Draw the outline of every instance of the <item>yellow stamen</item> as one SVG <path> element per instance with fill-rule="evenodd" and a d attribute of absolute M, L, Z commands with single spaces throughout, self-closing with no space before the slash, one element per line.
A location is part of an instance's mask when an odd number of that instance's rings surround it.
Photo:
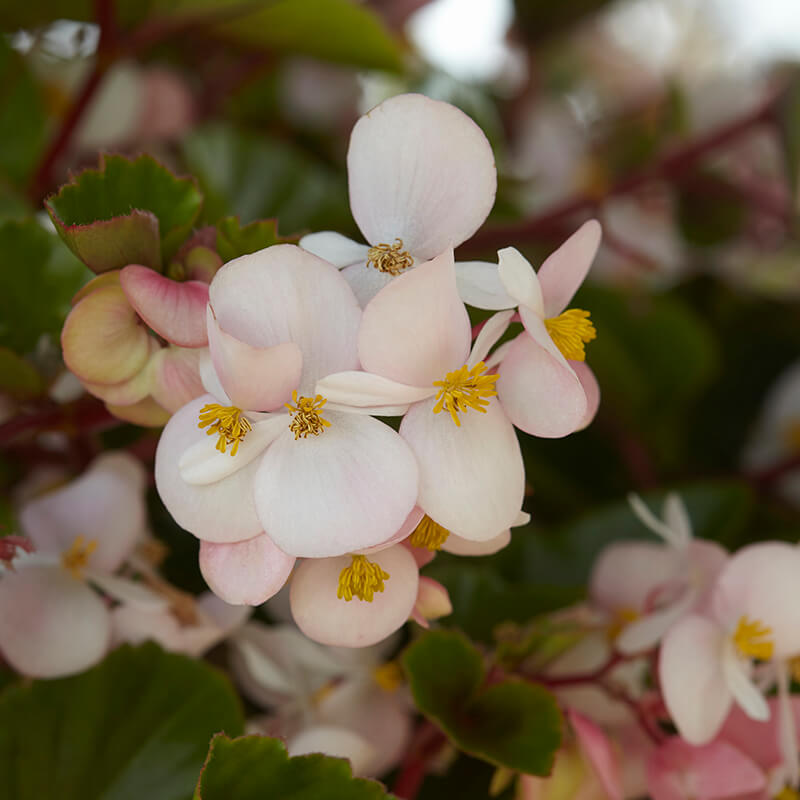
<path fill-rule="evenodd" d="M 627 607 L 622 607 L 614 611 L 612 620 L 608 626 L 607 631 L 607 636 L 612 643 L 617 639 L 625 627 L 632 622 L 636 621 L 640 615 L 635 609 Z"/>
<path fill-rule="evenodd" d="M 423 547 L 433 551 L 438 551 L 450 535 L 450 531 L 441 526 L 430 518 L 429 516 L 425 515 L 409 538 L 409 543 L 416 547 Z"/>
<path fill-rule="evenodd" d="M 367 265 L 371 265 L 380 271 L 392 275 L 398 275 L 405 269 L 412 266 L 414 262 L 408 251 L 402 249 L 403 245 L 402 239 L 397 238 L 392 245 L 382 243 L 370 248 L 367 254 Z"/>
<path fill-rule="evenodd" d="M 494 385 L 499 376 L 495 374 L 483 374 L 487 368 L 483 361 L 476 364 L 472 369 L 468 369 L 467 365 L 447 374 L 443 381 L 436 381 L 432 384 L 440 389 L 436 397 L 436 403 L 433 409 L 433 413 L 439 414 L 443 409 L 448 411 L 455 424 L 460 427 L 459 412 L 464 413 L 471 409 L 485 413 L 489 403 L 489 398 L 498 395 Z"/>
<path fill-rule="evenodd" d="M 89 559 L 91 555 L 97 547 L 98 542 L 95 539 L 87 541 L 84 536 L 78 535 L 75 539 L 70 547 L 62 554 L 61 559 L 62 566 L 70 572 L 75 579 L 82 579 L 83 575 L 83 571 L 88 565 Z"/>
<path fill-rule="evenodd" d="M 787 425 L 784 431 L 784 442 L 792 452 L 796 452 L 800 451 L 800 420 L 795 420 Z"/>
<path fill-rule="evenodd" d="M 757 620 L 749 621 L 746 615 L 740 618 L 736 629 L 733 635 L 733 642 L 736 649 L 741 656 L 766 661 L 772 658 L 775 643 L 772 640 L 772 629 Z"/>
<path fill-rule="evenodd" d="M 321 395 L 317 395 L 313 398 L 299 397 L 295 389 L 292 394 L 293 405 L 288 403 L 284 405 L 293 417 L 289 427 L 295 433 L 295 441 L 299 438 L 306 438 L 312 434 L 316 436 L 323 432 L 325 428 L 332 424 L 322 417 L 320 412 L 327 402 Z"/>
<path fill-rule="evenodd" d="M 789 786 L 785 786 L 774 796 L 774 800 L 800 800 L 800 791 Z"/>
<path fill-rule="evenodd" d="M 374 593 L 384 591 L 384 581 L 389 579 L 390 575 L 381 568 L 378 564 L 371 562 L 363 555 L 353 555 L 351 564 L 343 569 L 340 574 L 337 594 L 338 598 L 349 602 L 354 596 L 363 601 L 372 602 Z"/>
<path fill-rule="evenodd" d="M 590 319 L 590 312 L 573 307 L 556 317 L 545 320 L 545 326 L 553 341 L 567 360 L 585 361 L 585 344 L 595 339 L 597 334 L 594 326 Z"/>
<path fill-rule="evenodd" d="M 380 688 L 387 692 L 394 692 L 404 683 L 404 674 L 399 664 L 395 661 L 389 661 L 375 668 L 372 673 L 373 678 Z"/>
<path fill-rule="evenodd" d="M 208 427 L 207 435 L 219 434 L 216 447 L 221 453 L 225 453 L 228 445 L 233 445 L 230 455 L 235 456 L 238 450 L 239 445 L 252 429 L 251 424 L 240 408 L 233 406 L 226 407 L 219 404 L 207 404 L 200 410 L 198 427 L 202 429 Z"/>
<path fill-rule="evenodd" d="M 336 681 L 332 680 L 324 684 L 311 694 L 311 705 L 318 708 L 326 698 L 332 694 L 336 686 Z"/>

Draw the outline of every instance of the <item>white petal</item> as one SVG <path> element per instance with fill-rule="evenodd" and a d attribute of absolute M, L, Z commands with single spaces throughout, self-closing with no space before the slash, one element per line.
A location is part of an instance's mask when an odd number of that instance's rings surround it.
<path fill-rule="evenodd" d="M 511 539 L 511 532 L 508 528 L 496 536 L 484 541 L 475 541 L 463 538 L 451 532 L 447 539 L 442 546 L 442 550 L 459 556 L 477 556 L 490 555 L 498 552 L 509 544 Z"/>
<path fill-rule="evenodd" d="M 680 549 L 685 549 L 689 544 L 692 538 L 692 528 L 686 507 L 679 495 L 671 491 L 664 500 L 663 515 L 664 519 L 668 527 L 673 534 L 673 539 L 674 545 Z"/>
<path fill-rule="evenodd" d="M 379 291 L 392 282 L 397 276 L 379 270 L 362 260 L 358 263 L 345 267 L 341 273 L 347 282 L 356 297 L 361 308 L 366 308 L 367 305 Z"/>
<path fill-rule="evenodd" d="M 376 755 L 375 749 L 368 741 L 358 734 L 341 727 L 330 725 L 315 725 L 301 731 L 289 740 L 287 747 L 290 756 L 296 756 L 314 753 L 321 753 L 330 756 L 348 759 L 351 763 L 354 775 L 363 775 Z"/>
<path fill-rule="evenodd" d="M 512 247 L 508 247 L 498 251 L 499 264 L 498 269 L 503 286 L 510 297 L 514 299 L 516 305 L 527 307 L 540 317 L 544 318 L 544 304 L 538 278 L 532 266 L 519 251 Z"/>
<path fill-rule="evenodd" d="M 351 207 L 355 220 L 367 240 L 374 245 L 381 243 L 392 244 L 397 237 L 414 256 L 424 260 L 433 257 L 447 248 L 456 246 L 471 236 L 485 220 L 493 204 L 496 188 L 496 171 L 491 147 L 480 129 L 472 120 L 454 106 L 414 94 L 395 96 L 382 103 L 359 120 L 352 131 L 347 159 Z"/>
<path fill-rule="evenodd" d="M 725 642 L 722 655 L 722 667 L 727 687 L 740 707 L 753 719 L 760 721 L 767 721 L 770 716 L 769 706 L 760 691 L 752 682 L 747 672 L 748 664 L 739 659 L 732 641 L 729 636 Z"/>
<path fill-rule="evenodd" d="M 675 535 L 670 527 L 656 516 L 638 495 L 634 493 L 629 493 L 627 498 L 632 510 L 644 526 L 664 539 L 669 544 L 676 546 L 677 542 Z"/>
<path fill-rule="evenodd" d="M 340 269 L 358 262 L 365 262 L 369 245 L 358 243 L 339 233 L 331 231 L 323 231 L 305 235 L 299 241 L 299 246 L 305 250 L 332 264 Z"/>
<path fill-rule="evenodd" d="M 376 374 L 357 371 L 349 371 L 329 375 L 319 381 L 314 391 L 324 396 L 330 403 L 342 406 L 373 407 L 396 405 L 408 405 L 436 394 L 435 386 L 421 387 L 407 385 Z"/>
<path fill-rule="evenodd" d="M 518 303 L 506 291 L 501 280 L 497 264 L 488 262 L 472 261 L 468 262 L 455 262 L 456 278 L 461 298 L 465 303 L 476 308 L 492 310 L 499 310 L 515 308 Z"/>
<path fill-rule="evenodd" d="M 644 615 L 625 626 L 614 643 L 616 647 L 622 654 L 631 654 L 639 652 L 645 652 L 656 646 L 659 641 L 673 624 L 687 614 L 692 608 L 697 598 L 696 592 L 688 589 L 679 600 L 662 608 Z"/>
<path fill-rule="evenodd" d="M 470 355 L 467 362 L 467 366 L 472 367 L 479 362 L 485 361 L 486 357 L 491 349 L 506 331 L 515 312 L 510 310 L 498 313 L 489 318 L 484 324 L 473 343 Z"/>
<path fill-rule="evenodd" d="M 89 581 L 97 586 L 106 594 L 116 600 L 137 606 L 147 610 L 159 610 L 165 608 L 169 605 L 163 597 L 157 594 L 140 583 L 135 581 L 95 570 L 87 570 L 85 574 Z"/>
<path fill-rule="evenodd" d="M 799 761 L 797 724 L 794 712 L 792 699 L 789 687 L 790 679 L 786 662 L 780 660 L 777 665 L 778 677 L 778 741 L 780 750 L 783 757 L 785 771 L 789 782 L 792 786 L 796 786 L 800 780 L 800 765 Z"/>

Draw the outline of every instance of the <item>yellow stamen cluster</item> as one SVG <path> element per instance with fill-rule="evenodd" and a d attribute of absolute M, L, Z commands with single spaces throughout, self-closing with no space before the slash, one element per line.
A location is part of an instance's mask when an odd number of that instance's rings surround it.
<path fill-rule="evenodd" d="M 228 446 L 232 445 L 230 456 L 236 456 L 240 444 L 252 429 L 251 424 L 240 408 L 233 406 L 223 406 L 219 404 L 207 404 L 200 409 L 198 427 L 202 429 L 208 427 L 207 435 L 219 435 L 216 447 L 221 453 L 225 453 Z"/>
<path fill-rule="evenodd" d="M 323 432 L 325 428 L 332 424 L 321 416 L 321 411 L 327 401 L 323 396 L 317 395 L 313 398 L 299 397 L 295 389 L 292 394 L 293 405 L 288 403 L 284 405 L 293 417 L 289 427 L 295 435 L 295 441 L 299 438 L 306 438 L 312 434 L 316 436 Z"/>
<path fill-rule="evenodd" d="M 438 551 L 450 535 L 450 531 L 441 526 L 430 518 L 428 515 L 425 515 L 409 538 L 409 542 L 412 546 L 426 548 L 432 551 Z"/>
<path fill-rule="evenodd" d="M 774 800 L 800 800 L 800 791 L 789 786 L 785 786 L 774 796 Z"/>
<path fill-rule="evenodd" d="M 337 597 L 348 602 L 355 597 L 363 601 L 372 602 L 374 593 L 384 591 L 384 581 L 389 579 L 390 575 L 381 568 L 378 564 L 371 562 L 364 555 L 353 555 L 351 564 L 343 569 L 340 574 L 337 593 Z"/>
<path fill-rule="evenodd" d="M 556 317 L 545 320 L 545 326 L 553 341 L 567 360 L 585 361 L 585 344 L 595 339 L 597 334 L 594 326 L 591 321 L 589 312 L 578 308 L 573 308 L 566 311 Z"/>
<path fill-rule="evenodd" d="M 466 413 L 470 408 L 485 413 L 489 403 L 489 398 L 498 395 L 494 385 L 499 376 L 495 374 L 485 375 L 486 365 L 481 360 L 472 369 L 468 369 L 467 365 L 447 374 L 443 381 L 436 381 L 432 384 L 439 388 L 433 413 L 439 414 L 443 409 L 448 411 L 455 424 L 460 427 L 459 413 Z"/>
<path fill-rule="evenodd" d="M 387 273 L 391 275 L 398 275 L 405 269 L 412 266 L 414 262 L 408 251 L 402 249 L 404 244 L 398 237 L 392 245 L 382 243 L 370 248 L 367 254 L 367 264 L 372 266 L 381 272 Z"/>
<path fill-rule="evenodd" d="M 375 681 L 380 688 L 388 692 L 394 692 L 404 683 L 404 675 L 402 669 L 396 661 L 389 661 L 375 668 L 372 674 Z"/>
<path fill-rule="evenodd" d="M 733 643 L 740 656 L 767 661 L 772 657 L 774 649 L 774 643 L 772 639 L 772 629 L 757 620 L 750 621 L 745 614 L 739 619 L 737 627 L 733 635 Z"/>
<path fill-rule="evenodd" d="M 91 555 L 96 549 L 98 544 L 97 540 L 91 540 L 87 541 L 84 536 L 78 535 L 75 539 L 70 547 L 61 555 L 61 565 L 70 572 L 75 579 L 82 579 L 83 575 L 83 571 L 88 565 L 89 559 Z"/>
<path fill-rule="evenodd" d="M 607 636 L 612 643 L 617 639 L 627 625 L 637 620 L 640 615 L 635 609 L 627 607 L 622 607 L 615 610 L 612 619 L 607 628 Z"/>

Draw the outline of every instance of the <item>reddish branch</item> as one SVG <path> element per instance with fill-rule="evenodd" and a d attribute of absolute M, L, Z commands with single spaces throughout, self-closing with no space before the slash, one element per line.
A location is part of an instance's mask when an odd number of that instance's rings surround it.
<path fill-rule="evenodd" d="M 437 755 L 447 740 L 442 731 L 431 722 L 424 719 L 419 725 L 415 733 L 411 747 L 407 753 L 400 767 L 399 773 L 392 788 L 393 794 L 404 800 L 413 800 L 417 795 L 421 787 L 430 763 L 431 759 Z"/>

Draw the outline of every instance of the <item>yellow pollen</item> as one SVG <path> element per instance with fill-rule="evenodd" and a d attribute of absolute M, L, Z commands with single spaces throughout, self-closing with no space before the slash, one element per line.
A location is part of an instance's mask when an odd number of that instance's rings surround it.
<path fill-rule="evenodd" d="M 207 404 L 200 410 L 198 427 L 202 429 L 208 427 L 207 435 L 219 434 L 216 447 L 221 453 L 225 453 L 228 446 L 233 445 L 229 455 L 236 456 L 240 444 L 252 429 L 251 423 L 244 415 L 243 411 L 237 407 L 232 406 L 226 407 L 219 404 Z"/>
<path fill-rule="evenodd" d="M 447 374 L 443 381 L 434 381 L 433 386 L 441 388 L 436 396 L 436 403 L 433 409 L 433 413 L 438 414 L 444 409 L 448 411 L 455 424 L 460 427 L 459 412 L 466 413 L 470 408 L 485 413 L 490 397 L 498 395 L 494 385 L 499 376 L 495 374 L 483 374 L 487 368 L 483 361 L 476 364 L 472 369 L 468 369 L 467 365 Z"/>
<path fill-rule="evenodd" d="M 325 428 L 332 424 L 321 416 L 321 411 L 328 400 L 317 394 L 314 398 L 299 397 L 295 389 L 292 394 L 293 405 L 288 403 L 284 405 L 293 417 L 289 427 L 295 434 L 295 441 L 299 438 L 306 438 L 312 434 L 316 436 L 323 432 Z"/>
<path fill-rule="evenodd" d="M 374 593 L 384 591 L 384 581 L 389 579 L 390 575 L 381 568 L 378 564 L 371 562 L 363 555 L 353 555 L 351 564 L 343 569 L 340 574 L 337 593 L 337 597 L 348 602 L 352 600 L 354 596 L 363 601 L 372 602 Z"/>
<path fill-rule="evenodd" d="M 404 675 L 402 669 L 396 661 L 389 661 L 375 668 L 372 673 L 373 678 L 380 688 L 387 692 L 394 692 L 404 683 Z"/>
<path fill-rule="evenodd" d="M 792 787 L 785 786 L 774 796 L 774 800 L 800 800 L 800 792 Z"/>
<path fill-rule="evenodd" d="M 624 628 L 629 624 L 637 620 L 640 615 L 635 609 L 627 607 L 622 607 L 614 611 L 612 620 L 609 625 L 607 631 L 607 636 L 612 643 L 618 638 Z"/>
<path fill-rule="evenodd" d="M 97 540 L 91 540 L 87 541 L 84 536 L 78 535 L 75 539 L 70 547 L 62 554 L 61 559 L 62 566 L 70 572 L 74 578 L 79 579 L 83 577 L 82 573 L 88 564 L 90 556 L 95 550 L 98 544 Z"/>
<path fill-rule="evenodd" d="M 311 702 L 314 707 L 319 707 L 324 701 L 334 690 L 336 686 L 336 682 L 332 680 L 324 684 L 315 691 L 313 693 L 311 697 Z"/>
<path fill-rule="evenodd" d="M 597 334 L 594 326 L 591 321 L 589 312 L 578 308 L 573 308 L 566 311 L 556 317 L 545 320 L 545 326 L 553 341 L 567 360 L 585 361 L 585 344 L 595 339 Z"/>
<path fill-rule="evenodd" d="M 405 269 L 412 266 L 414 262 L 408 251 L 402 249 L 403 245 L 402 239 L 397 238 L 392 245 L 382 243 L 370 248 L 367 254 L 367 265 L 371 265 L 381 272 L 387 273 L 391 275 L 398 275 Z"/>
<path fill-rule="evenodd" d="M 450 531 L 441 526 L 430 518 L 427 514 L 422 519 L 409 538 L 409 542 L 412 546 L 426 548 L 432 551 L 440 550 L 443 544 L 448 538 Z"/>
<path fill-rule="evenodd" d="M 754 658 L 764 661 L 771 659 L 774 648 L 774 643 L 771 639 L 772 629 L 757 620 L 749 621 L 746 615 L 740 618 L 736 629 L 733 635 L 733 643 L 738 653 L 743 657 Z"/>

